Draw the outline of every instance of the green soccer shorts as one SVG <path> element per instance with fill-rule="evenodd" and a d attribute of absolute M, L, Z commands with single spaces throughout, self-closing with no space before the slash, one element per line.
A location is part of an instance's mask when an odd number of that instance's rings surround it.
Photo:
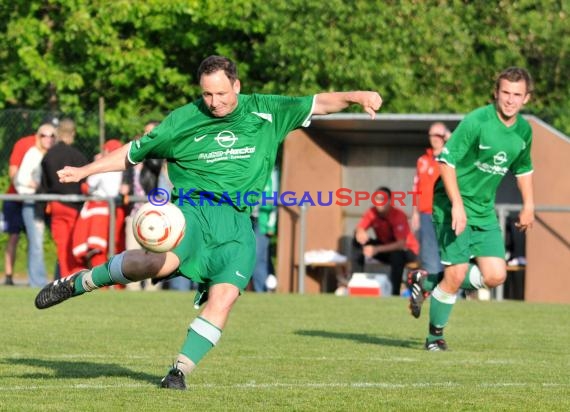
<path fill-rule="evenodd" d="M 185 203 L 181 208 L 186 221 L 186 228 L 184 237 L 179 245 L 173 251 L 180 260 L 179 273 L 195 282 L 204 284 L 208 288 L 213 285 L 223 283 L 229 283 L 236 286 L 242 291 L 246 288 L 251 278 L 255 262 L 255 238 L 250 217 L 247 212 L 240 212 L 225 203 L 219 206 L 206 204 L 202 206 L 194 206 Z"/>
<path fill-rule="evenodd" d="M 502 233 L 498 224 L 483 226 L 475 226 L 467 225 L 464 231 L 458 236 L 456 236 L 450 222 L 444 223 L 434 223 L 440 254 L 442 264 L 449 265 L 468 263 L 471 258 L 482 257 L 494 257 L 505 258 L 505 247 Z"/>

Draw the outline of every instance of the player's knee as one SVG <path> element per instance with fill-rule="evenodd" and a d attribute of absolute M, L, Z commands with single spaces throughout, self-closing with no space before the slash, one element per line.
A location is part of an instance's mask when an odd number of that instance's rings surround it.
<path fill-rule="evenodd" d="M 236 286 L 229 284 L 219 284 L 211 287 L 209 291 L 209 297 L 207 305 L 209 310 L 212 310 L 218 312 L 229 312 L 233 306 L 239 296 L 239 290 Z"/>
<path fill-rule="evenodd" d="M 451 290 L 458 290 L 462 284 L 463 280 L 467 274 L 467 266 L 463 265 L 455 265 L 457 266 L 447 267 L 444 272 L 444 277 L 442 281 L 447 288 Z"/>
<path fill-rule="evenodd" d="M 498 286 L 504 283 L 506 279 L 506 271 L 496 270 L 493 271 L 489 273 L 484 273 L 483 275 L 485 286 L 489 288 L 493 288 Z"/>

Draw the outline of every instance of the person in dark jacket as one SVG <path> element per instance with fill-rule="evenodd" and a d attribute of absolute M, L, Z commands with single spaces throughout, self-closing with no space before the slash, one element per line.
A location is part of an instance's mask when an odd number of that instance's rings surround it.
<path fill-rule="evenodd" d="M 127 198 L 130 196 L 145 196 L 153 189 L 158 186 L 159 178 L 163 164 L 162 159 L 145 159 L 144 161 L 130 168 L 126 169 L 123 173 L 123 179 L 121 189 L 121 194 Z M 125 246 L 127 250 L 142 249 L 135 239 L 132 226 L 132 220 L 135 215 L 144 202 L 125 202 L 125 225 L 124 229 L 125 237 Z M 160 284 L 153 285 L 149 282 L 141 281 L 143 282 L 134 282 L 126 286 L 130 290 L 155 290 L 160 289 Z M 144 134 L 148 133 L 158 125 L 159 121 L 150 121 L 145 124 L 144 130 Z"/>
<path fill-rule="evenodd" d="M 46 154 L 41 162 L 42 173 L 41 184 L 38 193 L 59 194 L 65 195 L 72 194 L 81 195 L 81 181 L 69 184 L 60 182 L 56 172 L 69 163 L 79 167 L 88 164 L 87 157 L 73 145 L 76 133 L 74 120 L 68 119 L 62 119 L 58 125 L 55 144 Z M 72 253 L 71 240 L 74 227 L 82 206 L 84 202 L 67 202 L 53 201 L 48 203 L 47 210 L 50 215 L 51 233 L 57 249 L 59 272 L 59 277 L 65 277 L 80 269 Z"/>

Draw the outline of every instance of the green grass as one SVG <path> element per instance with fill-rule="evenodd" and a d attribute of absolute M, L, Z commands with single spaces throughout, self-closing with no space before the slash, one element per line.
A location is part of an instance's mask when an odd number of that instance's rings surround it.
<path fill-rule="evenodd" d="M 518 302 L 491 302 L 461 301 L 457 304 L 447 331 L 447 339 L 452 351 L 431 354 L 422 350 L 428 319 L 413 320 L 407 313 L 405 300 L 396 298 L 352 298 L 331 296 L 267 295 L 245 294 L 238 302 L 219 344 L 203 361 L 187 381 L 190 389 L 185 392 L 162 390 L 157 385 L 180 348 L 188 325 L 197 313 L 192 307 L 192 294 L 166 291 L 153 293 L 98 291 L 44 311 L 33 308 L 35 289 L 0 287 L 1 316 L 0 325 L 0 411 L 166 411 L 175 410 L 216 411 L 226 410 L 245 411 L 363 411 L 374 410 L 413 411 L 475 410 L 492 411 L 570 411 L 570 307 L 562 305 L 543 305 Z"/>

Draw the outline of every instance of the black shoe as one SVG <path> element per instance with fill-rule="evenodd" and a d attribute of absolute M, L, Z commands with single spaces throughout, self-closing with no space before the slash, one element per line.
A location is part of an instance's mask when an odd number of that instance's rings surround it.
<path fill-rule="evenodd" d="M 5 278 L 4 285 L 9 286 L 14 286 L 15 284 L 13 280 L 13 279 L 12 275 L 6 275 Z"/>
<path fill-rule="evenodd" d="M 196 294 L 194 298 L 194 308 L 197 309 L 206 302 L 207 302 L 209 296 L 207 287 L 204 283 L 200 283 L 197 290 Z"/>
<path fill-rule="evenodd" d="M 429 274 L 424 270 L 420 269 L 408 273 L 408 278 L 407 282 L 410 293 L 409 302 L 409 308 L 411 313 L 414 318 L 419 318 L 421 314 L 421 309 L 425 299 L 429 294 L 423 287 L 423 279 Z"/>
<path fill-rule="evenodd" d="M 185 377 L 182 371 L 174 367 L 169 370 L 167 375 L 161 380 L 161 387 L 164 388 L 182 390 L 186 390 Z"/>
<path fill-rule="evenodd" d="M 82 270 L 65 278 L 59 279 L 46 285 L 36 296 L 35 303 L 36 308 L 41 309 L 45 309 L 60 303 L 72 297 L 74 292 L 74 287 L 75 279 L 81 274 L 88 270 Z"/>
<path fill-rule="evenodd" d="M 435 341 L 429 343 L 427 339 L 424 346 L 427 351 L 446 351 L 448 350 L 448 346 L 445 340 L 443 339 L 439 339 Z"/>

